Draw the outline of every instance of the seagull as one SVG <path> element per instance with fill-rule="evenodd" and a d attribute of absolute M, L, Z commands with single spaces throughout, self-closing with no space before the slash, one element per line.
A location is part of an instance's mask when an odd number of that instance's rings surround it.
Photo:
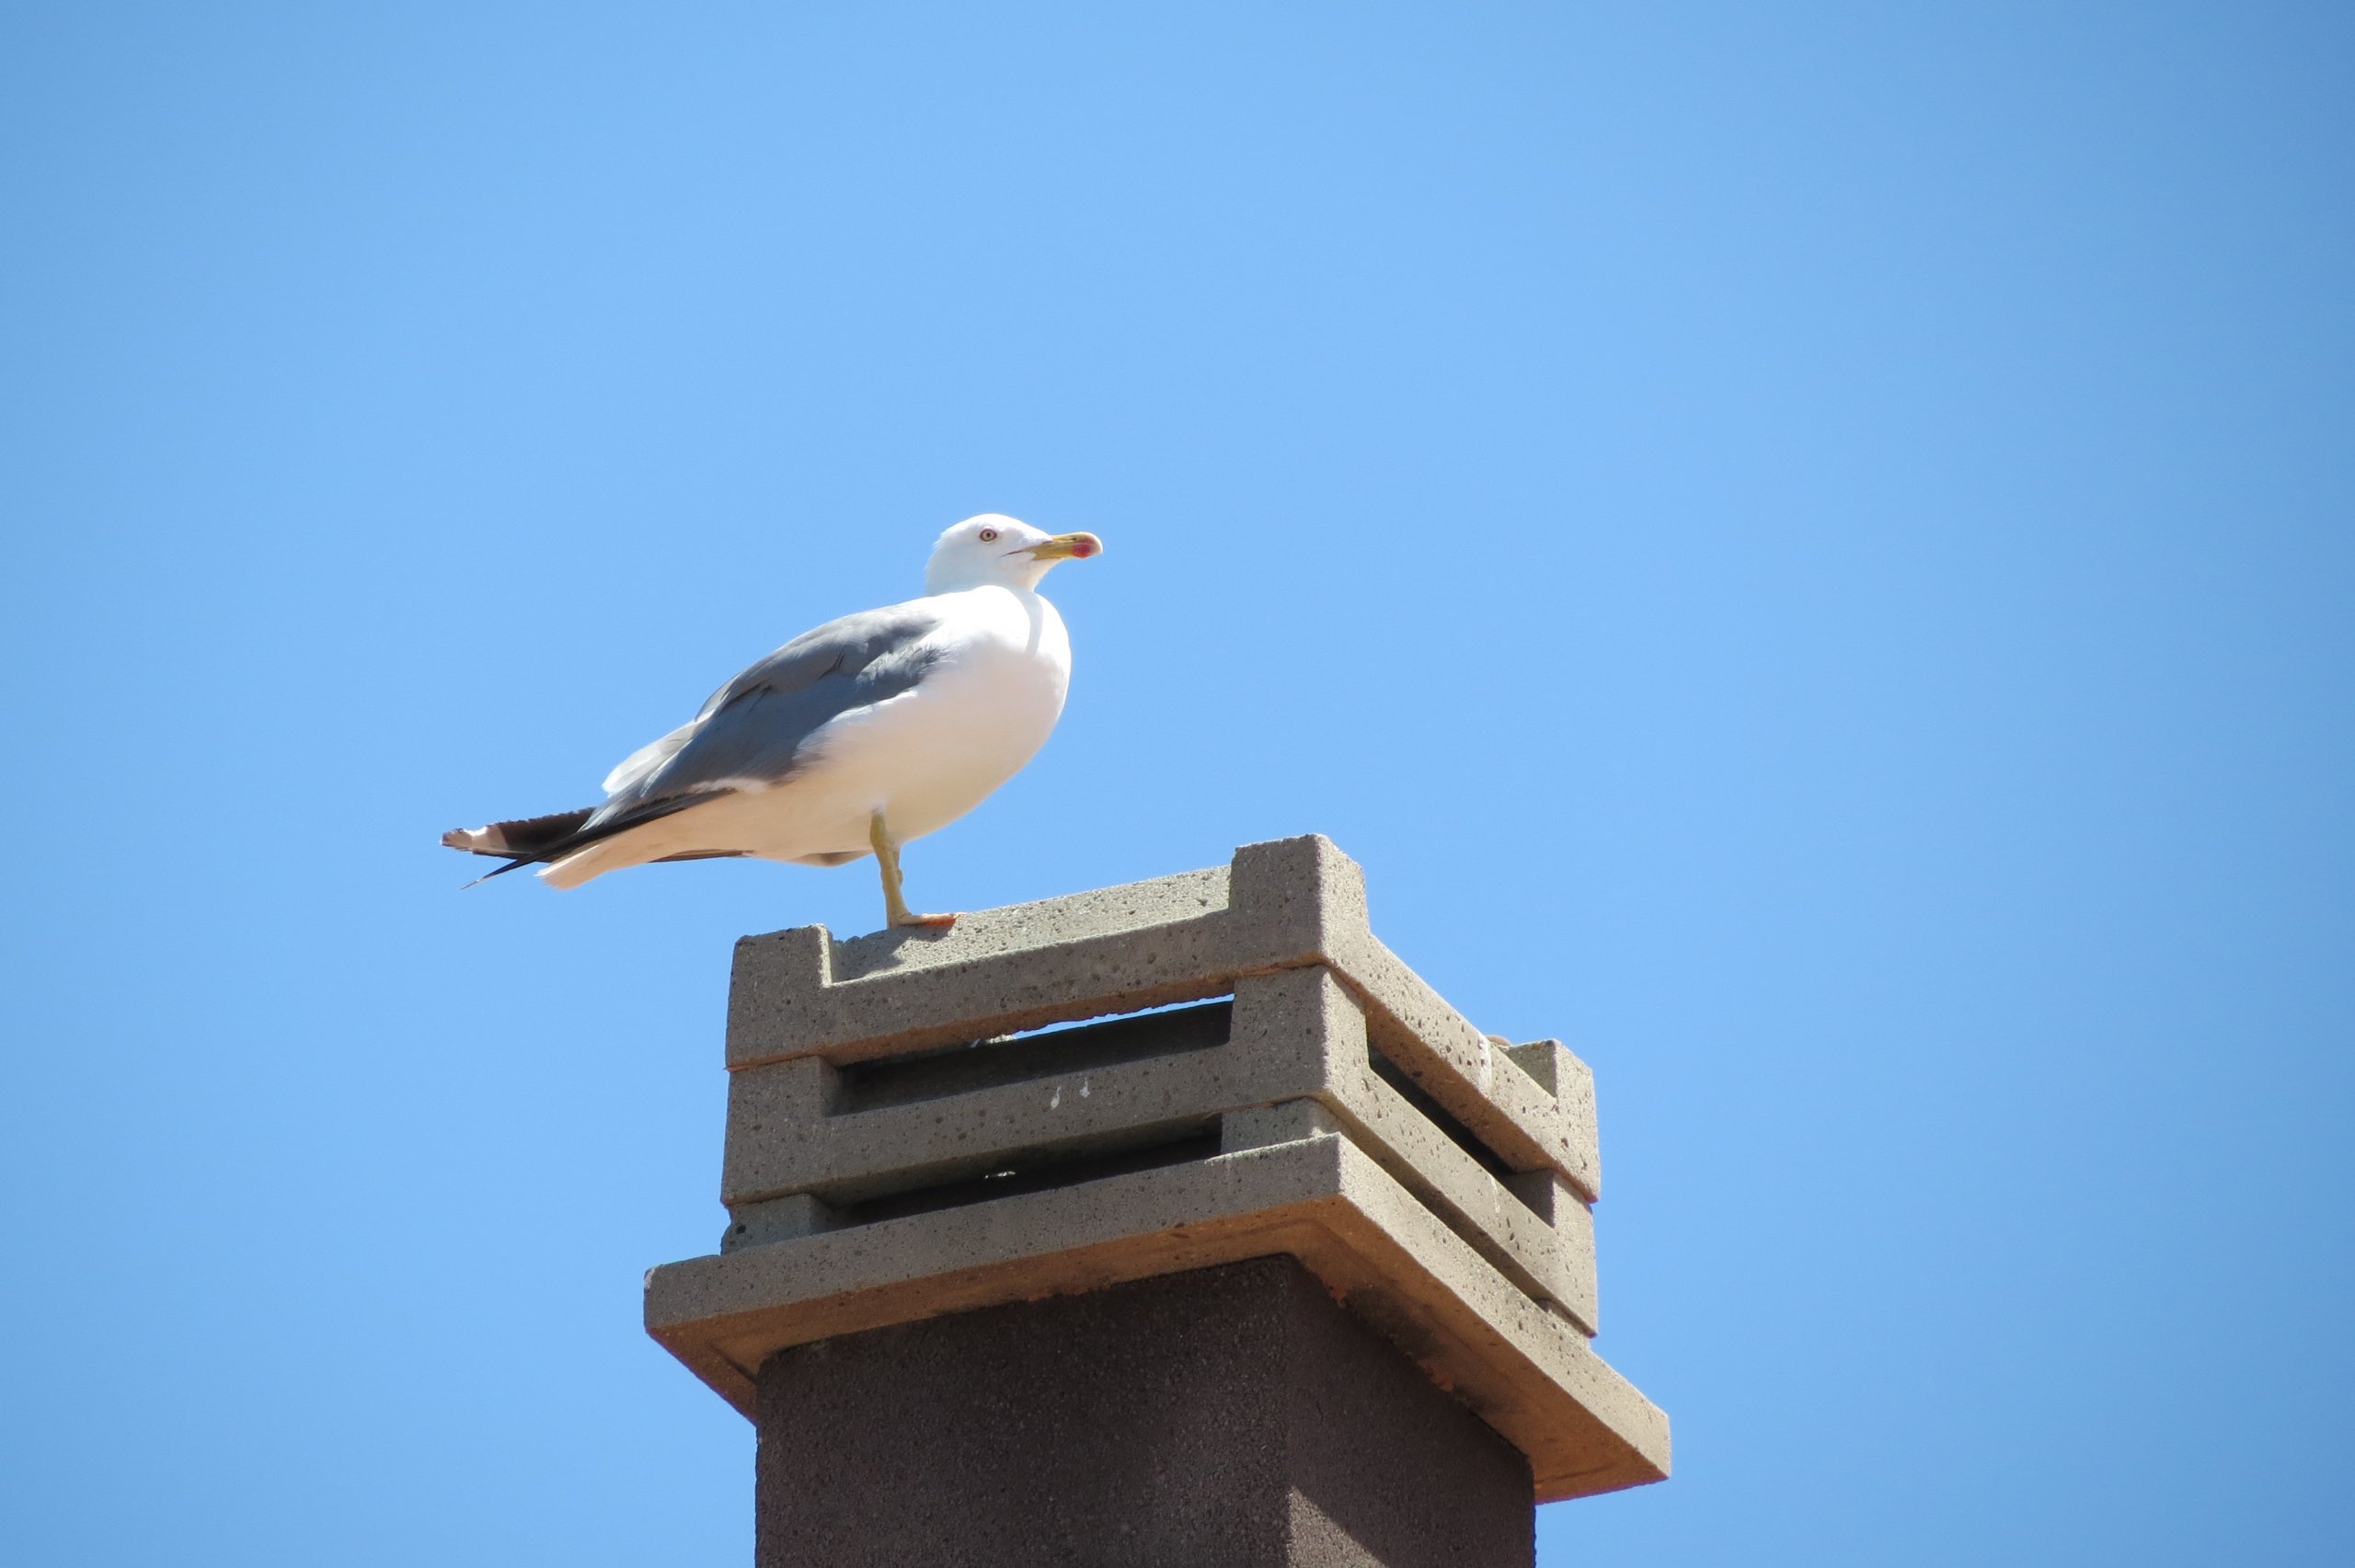
<path fill-rule="evenodd" d="M 610 871 L 657 862 L 742 856 L 832 867 L 871 854 L 878 860 L 890 926 L 950 927 L 956 915 L 912 913 L 903 899 L 901 847 L 966 815 L 1028 762 L 1051 732 L 1064 703 L 1070 670 L 1069 638 L 1059 612 L 1037 589 L 1055 564 L 1100 555 L 1103 544 L 1092 532 L 1049 533 L 1007 516 L 985 513 L 953 525 L 940 535 L 928 560 L 923 598 L 839 618 L 793 639 L 719 688 L 693 720 L 629 755 L 604 778 L 603 805 L 444 833 L 444 846 L 508 860 L 490 877 L 533 864 L 550 886 L 569 889 Z"/>

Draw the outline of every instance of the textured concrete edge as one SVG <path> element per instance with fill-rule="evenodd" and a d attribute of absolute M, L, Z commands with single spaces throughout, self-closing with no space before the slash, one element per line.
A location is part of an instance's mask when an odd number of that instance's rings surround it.
<path fill-rule="evenodd" d="M 1602 1173 L 1599 1142 L 1599 1122 L 1594 1079 L 1591 1068 L 1559 1040 L 1548 1038 L 1506 1047 L 1506 1055 L 1552 1095 L 1569 1127 L 1572 1143 L 1589 1166 L 1588 1179 L 1578 1184 L 1589 1204 L 1600 1198 Z"/>
<path fill-rule="evenodd" d="M 1556 1168 L 1591 1203 L 1601 1196 L 1591 1100 L 1563 1102 L 1563 1083 L 1540 1079 L 1534 1061 L 1498 1047 L 1376 938 L 1366 921 L 1361 868 L 1320 834 L 1239 847 L 1230 865 L 973 914 L 933 940 L 890 932 L 838 944 L 814 925 L 739 941 L 729 998 L 727 1062 L 732 1071 L 813 1054 L 841 1064 L 1223 994 L 1245 976 L 1318 964 L 1330 967 L 1366 1005 L 1376 1047 L 1516 1169 Z"/>
<path fill-rule="evenodd" d="M 1227 1258 L 1223 1248 L 1194 1257 L 1198 1239 L 1246 1220 L 1268 1227 L 1297 1223 L 1297 1206 L 1337 1198 L 1338 1178 L 1298 1143 L 926 1213 L 661 1265 L 647 1275 L 648 1331 L 669 1345 L 674 1332 L 692 1329 L 695 1341 L 725 1350 L 749 1334 L 758 1344 L 738 1357 L 733 1403 L 760 1359 L 784 1345 L 910 1319 L 1040 1295 L 1067 1294 Z M 1168 1265 L 1144 1254 L 1117 1259 L 1094 1254 L 1107 1245 L 1167 1253 Z M 1042 1285 L 1034 1272 L 1043 1265 L 1057 1276 Z M 1009 1267 L 1034 1271 L 1017 1278 Z"/>
<path fill-rule="evenodd" d="M 1517 1169 L 1555 1168 L 1591 1202 L 1600 1198 L 1600 1164 L 1590 1117 L 1583 1127 L 1507 1047 L 1499 1047 L 1368 931 L 1350 937 L 1327 961 L 1365 1004 L 1373 1042 L 1435 1099 Z"/>
<path fill-rule="evenodd" d="M 744 936 L 736 944 L 727 1028 L 727 1063 L 731 1070 L 796 1055 L 822 1053 L 838 1063 L 994 1034 L 1190 999 L 1167 992 L 1174 987 L 1217 982 L 1212 971 L 1229 967 L 1228 868 L 1217 867 L 964 914 L 951 929 L 888 931 L 837 942 L 822 925 Z M 782 1033 L 795 1036 L 790 1047 L 776 1043 Z"/>
<path fill-rule="evenodd" d="M 1667 1415 L 1592 1350 L 1582 1333 L 1524 1296 L 1499 1289 L 1507 1283 L 1479 1256 L 1362 1154 L 1351 1150 L 1341 1162 L 1345 1204 L 1336 1213 L 1353 1233 L 1348 1238 L 1353 1257 L 1372 1269 L 1370 1317 L 1404 1348 L 1412 1348 L 1406 1330 L 1383 1317 L 1399 1309 L 1433 1310 L 1434 1326 L 1476 1367 L 1508 1368 L 1501 1380 L 1460 1381 L 1449 1355 L 1425 1360 L 1425 1368 L 1523 1450 L 1533 1465 L 1540 1503 L 1592 1494 L 1666 1479 L 1672 1451 Z M 1587 1444 L 1558 1440 L 1581 1420 L 1610 1433 L 1619 1449 L 1597 1459 Z M 1403 1296 L 1385 1288 L 1398 1278 L 1423 1281 L 1424 1288 Z"/>
<path fill-rule="evenodd" d="M 1220 910 L 1137 932 L 1076 937 L 1023 951 L 1000 953 L 840 982 L 810 981 L 826 940 L 824 927 L 813 927 L 739 939 L 731 988 L 726 1064 L 731 1071 L 810 1054 L 843 1064 L 1221 995 L 1237 973 L 1313 960 L 1309 953 L 1287 954 L 1258 964 L 1239 963 L 1232 949 L 1227 913 Z"/>
<path fill-rule="evenodd" d="M 1530 1300 L 1346 1138 L 1324 1137 L 1166 1169 L 668 1265 L 649 1272 L 645 1301 L 648 1332 L 739 1411 L 749 1411 L 759 1360 L 787 1345 L 956 1310 L 1062 1294 L 1272 1253 L 1291 1253 L 1531 1459 L 1539 1502 L 1591 1494 L 1664 1479 L 1671 1456 L 1666 1417 L 1590 1349 L 1576 1329 Z"/>
<path fill-rule="evenodd" d="M 1002 1155 L 1076 1148 L 1167 1121 L 1213 1120 L 1222 1111 L 1309 1093 L 1321 1082 L 1322 1042 L 1304 1030 L 1289 1039 L 1263 1030 L 1265 1049 L 1237 1039 L 1155 1056 L 969 1087 L 908 1103 L 861 1110 L 839 1109 L 821 1091 L 833 1073 L 819 1059 L 799 1058 L 730 1073 L 729 1112 L 721 1196 L 729 1204 L 834 1185 L 851 1193 L 876 1178 L 907 1176 L 913 1185 L 991 1169 Z M 1237 983 L 1236 1030 L 1253 1034 L 1246 981 Z"/>
<path fill-rule="evenodd" d="M 1230 866 L 1219 865 L 962 914 L 950 928 L 886 931 L 829 941 L 824 982 L 835 986 L 1035 950 L 1076 940 L 1137 934 L 1230 909 Z"/>

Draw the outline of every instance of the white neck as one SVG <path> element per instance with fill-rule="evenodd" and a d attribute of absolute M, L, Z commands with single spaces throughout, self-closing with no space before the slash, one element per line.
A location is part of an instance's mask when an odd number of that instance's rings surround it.
<path fill-rule="evenodd" d="M 925 593 L 935 595 L 994 586 L 1020 594 L 1035 594 L 1045 574 L 1057 563 L 1051 561 L 1005 562 L 982 571 L 958 570 L 957 564 L 938 563 L 926 570 Z"/>

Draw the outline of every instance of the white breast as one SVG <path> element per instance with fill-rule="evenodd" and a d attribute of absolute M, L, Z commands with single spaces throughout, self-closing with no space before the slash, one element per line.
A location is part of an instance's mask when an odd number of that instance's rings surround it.
<path fill-rule="evenodd" d="M 760 852 L 783 860 L 865 851 L 871 815 L 880 809 L 901 842 L 936 830 L 969 812 L 1028 762 L 1050 735 L 1063 705 L 1071 658 L 1065 627 L 1053 606 L 1035 593 L 994 586 L 941 596 L 949 614 L 926 642 L 937 658 L 913 690 L 833 721 L 812 738 L 817 761 L 775 795 L 794 797 L 774 818 L 783 839 Z"/>

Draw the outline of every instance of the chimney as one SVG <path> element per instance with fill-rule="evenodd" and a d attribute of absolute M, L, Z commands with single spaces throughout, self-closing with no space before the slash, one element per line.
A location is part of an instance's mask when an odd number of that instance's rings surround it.
<path fill-rule="evenodd" d="M 1501 1046 L 1465 1019 L 1371 933 L 1359 867 L 1318 836 L 1242 847 L 1227 866 L 964 916 L 950 931 L 896 930 L 839 942 L 817 926 L 743 939 L 736 953 L 726 1046 L 730 1084 L 721 1191 L 731 1219 L 718 1253 L 651 1270 L 645 1299 L 649 1332 L 758 1427 L 756 1562 L 763 1568 L 1529 1568 L 1535 1505 L 1662 1480 L 1669 1463 L 1667 1418 L 1599 1357 L 1591 1207 L 1600 1191 L 1591 1074 L 1557 1041 Z"/>

